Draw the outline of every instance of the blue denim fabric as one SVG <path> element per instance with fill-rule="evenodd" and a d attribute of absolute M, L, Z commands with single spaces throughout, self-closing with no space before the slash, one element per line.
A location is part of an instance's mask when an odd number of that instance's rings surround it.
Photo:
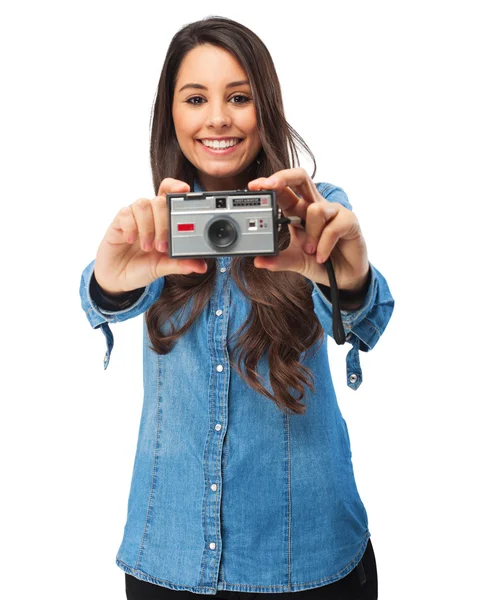
<path fill-rule="evenodd" d="M 231 338 L 248 316 L 250 304 L 229 276 L 230 257 L 217 258 L 217 276 L 213 296 L 192 327 L 181 337 L 168 355 L 159 356 L 151 350 L 144 324 L 144 400 L 123 540 L 115 560 L 121 569 L 137 578 L 176 590 L 213 595 L 219 590 L 265 593 L 294 592 L 330 584 L 346 576 L 360 561 L 369 537 L 367 514 L 356 488 L 347 427 L 337 403 L 327 357 L 327 339 L 303 357 L 303 364 L 314 374 L 315 392 L 305 391 L 306 415 L 286 415 L 270 400 L 250 388 L 230 365 Z M 358 311 L 341 313 L 351 347 L 347 357 L 348 386 L 356 389 L 362 381 L 358 352 L 372 350 L 390 319 L 394 303 L 384 277 L 372 266 L 372 278 L 365 302 Z M 109 325 L 144 313 L 161 295 L 164 279 L 150 284 L 132 308 L 117 312 L 103 311 L 90 298 L 89 285 L 94 266 L 92 262 L 83 272 L 80 289 L 82 304 L 92 328 L 102 328 L 107 340 L 106 369 L 114 342 Z M 315 284 L 311 289 L 315 313 L 327 333 L 332 336 L 332 306 Z M 351 207 L 343 190 L 323 182 L 316 185 L 324 198 Z M 263 356 L 257 369 L 270 392 L 268 362 Z"/>

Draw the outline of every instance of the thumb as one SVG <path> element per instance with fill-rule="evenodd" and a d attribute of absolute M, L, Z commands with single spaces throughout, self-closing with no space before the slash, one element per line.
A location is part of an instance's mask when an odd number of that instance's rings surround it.
<path fill-rule="evenodd" d="M 302 268 L 304 268 L 304 260 L 301 259 L 301 253 L 293 250 L 292 248 L 287 250 L 283 251 L 277 256 L 259 256 L 254 258 L 254 266 L 258 268 L 264 268 L 273 271 L 292 271 L 301 272 Z"/>
<path fill-rule="evenodd" d="M 166 268 L 168 274 L 187 275 L 193 273 L 205 274 L 207 270 L 207 262 L 203 259 L 170 259 L 165 255 L 158 265 L 157 272 L 160 272 L 157 277 L 163 276 Z"/>

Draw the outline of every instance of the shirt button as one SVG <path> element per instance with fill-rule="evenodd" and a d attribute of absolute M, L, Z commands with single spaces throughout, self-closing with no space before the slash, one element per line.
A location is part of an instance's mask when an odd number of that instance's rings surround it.
<path fill-rule="evenodd" d="M 223 311 L 221 310 L 217 310 L 216 312 L 216 316 L 221 316 L 223 313 Z"/>
<path fill-rule="evenodd" d="M 221 424 L 220 425 L 219 423 L 215 425 L 215 427 L 216 431 L 220 431 L 222 427 Z"/>
<path fill-rule="evenodd" d="M 212 484 L 211 486 L 211 490 L 213 491 L 217 491 L 217 484 Z"/>
<path fill-rule="evenodd" d="M 227 269 L 225 267 L 221 267 L 220 270 L 221 273 L 225 273 Z"/>
<path fill-rule="evenodd" d="M 210 549 L 214 550 L 216 548 L 216 544 L 212 542 L 212 543 L 209 544 Z"/>
<path fill-rule="evenodd" d="M 224 368 L 221 364 L 217 366 L 216 369 L 218 372 L 222 372 Z"/>
<path fill-rule="evenodd" d="M 355 383 L 357 381 L 358 377 L 356 374 L 352 374 L 351 376 L 350 374 L 349 380 L 351 383 Z"/>

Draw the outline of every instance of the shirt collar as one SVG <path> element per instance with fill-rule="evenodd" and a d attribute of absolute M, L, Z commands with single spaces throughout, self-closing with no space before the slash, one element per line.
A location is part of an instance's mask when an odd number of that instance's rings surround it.
<path fill-rule="evenodd" d="M 195 177 L 193 184 L 193 191 L 196 192 L 201 192 L 205 191 L 201 185 L 200 181 L 196 178 Z"/>

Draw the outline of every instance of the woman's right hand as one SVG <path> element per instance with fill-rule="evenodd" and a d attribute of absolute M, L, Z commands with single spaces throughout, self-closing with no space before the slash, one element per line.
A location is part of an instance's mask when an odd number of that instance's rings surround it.
<path fill-rule="evenodd" d="M 168 257 L 168 218 L 166 200 L 166 193 L 186 193 L 190 191 L 190 186 L 184 182 L 170 178 L 162 180 L 157 196 L 151 200 L 142 198 L 125 208 L 121 209 L 108 229 L 99 247 L 96 257 L 94 271 L 97 282 L 104 291 L 113 295 L 144 287 L 161 277 L 172 274 L 206 273 L 207 265 L 204 259 L 195 259 L 187 258 L 177 259 Z"/>

